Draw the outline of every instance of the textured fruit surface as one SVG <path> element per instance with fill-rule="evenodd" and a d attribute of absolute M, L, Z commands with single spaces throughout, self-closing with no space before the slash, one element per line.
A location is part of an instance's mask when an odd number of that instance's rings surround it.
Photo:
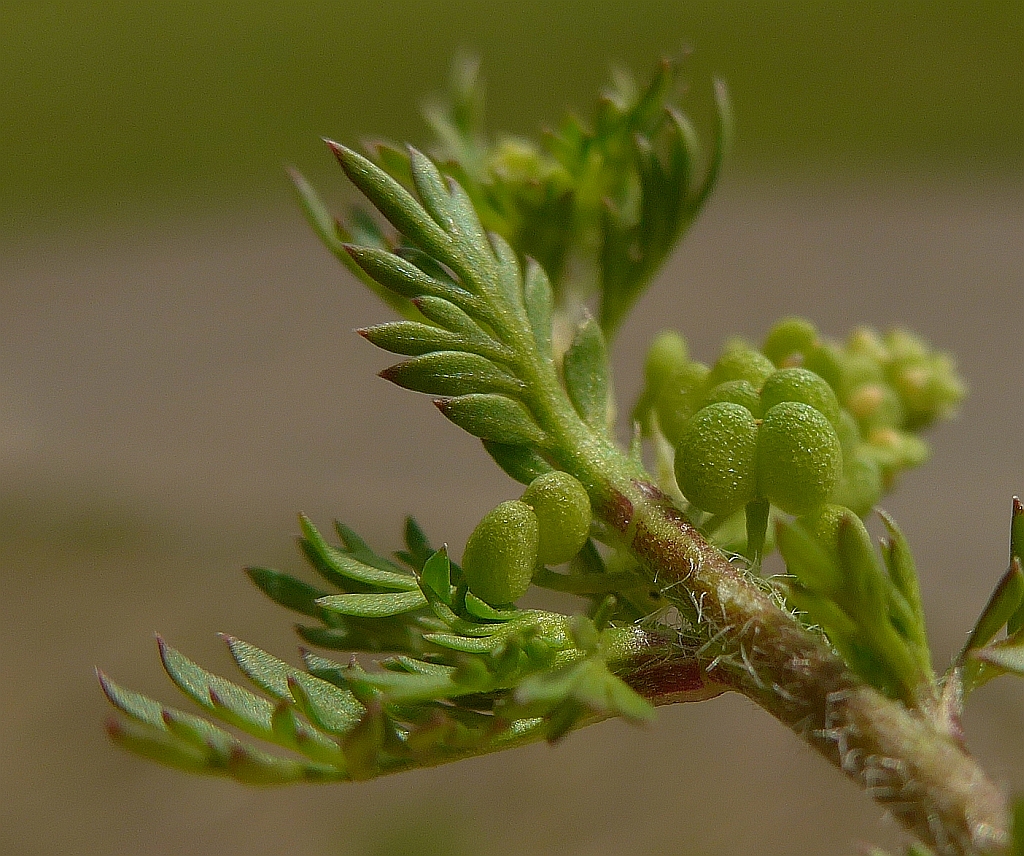
<path fill-rule="evenodd" d="M 665 437 L 674 445 L 678 443 L 688 420 L 696 411 L 706 392 L 709 369 L 701 363 L 691 362 L 675 371 L 665 383 L 658 395 L 656 410 L 660 428 Z"/>
<path fill-rule="evenodd" d="M 796 365 L 803 361 L 805 355 L 813 350 L 818 344 L 818 333 L 813 324 L 802 318 L 791 317 L 778 322 L 767 335 L 761 350 L 776 366 Z"/>
<path fill-rule="evenodd" d="M 470 591 L 488 603 L 496 605 L 511 603 L 523 595 L 529 587 L 536 566 L 539 537 L 539 526 L 537 517 L 530 505 L 518 500 L 511 500 L 499 504 L 481 520 L 468 539 L 463 556 L 462 568 Z"/>
<path fill-rule="evenodd" d="M 536 560 L 541 564 L 556 565 L 569 561 L 580 551 L 588 538 L 591 520 L 591 507 L 588 495 L 582 484 L 575 477 L 560 471 L 554 471 L 540 476 L 532 481 L 520 500 L 533 509 L 539 523 L 539 541 Z"/>
<path fill-rule="evenodd" d="M 704 406 L 721 402 L 731 402 L 747 408 L 755 417 L 759 417 L 762 411 L 761 398 L 754 386 L 747 380 L 734 380 L 720 383 L 709 391 L 703 403 Z"/>
<path fill-rule="evenodd" d="M 679 487 L 688 500 L 703 510 L 716 514 L 728 514 L 741 508 L 754 498 L 757 486 L 756 461 L 758 430 L 756 420 L 748 409 L 733 403 L 723 402 L 707 406 L 694 415 L 687 423 L 676 451 L 675 470 Z"/>
<path fill-rule="evenodd" d="M 774 364 L 760 352 L 746 346 L 731 344 L 722 354 L 716 362 L 709 375 L 709 385 L 714 386 L 725 381 L 738 380 L 746 380 L 756 388 L 760 388 L 765 379 L 775 370 Z"/>
<path fill-rule="evenodd" d="M 840 416 L 840 406 L 832 387 L 822 378 L 813 372 L 803 368 L 786 368 L 772 373 L 765 381 L 761 391 L 761 403 L 765 413 L 779 403 L 788 401 L 799 402 L 809 405 L 823 414 L 834 427 L 838 425 Z"/>
<path fill-rule="evenodd" d="M 798 402 L 783 402 L 767 410 L 758 435 L 757 454 L 758 485 L 760 493 L 782 510 L 795 515 L 807 514 L 826 503 L 838 483 L 842 470 L 842 452 L 837 435 L 826 417 L 811 406 Z"/>

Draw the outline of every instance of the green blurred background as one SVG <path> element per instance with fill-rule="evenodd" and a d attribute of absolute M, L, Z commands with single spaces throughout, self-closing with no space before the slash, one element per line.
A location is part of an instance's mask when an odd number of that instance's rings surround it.
<path fill-rule="evenodd" d="M 301 509 L 322 525 L 338 514 L 381 550 L 396 546 L 403 514 L 414 512 L 434 539 L 460 548 L 479 516 L 517 490 L 426 404 L 374 377 L 387 361 L 349 331 L 388 317 L 313 240 L 293 204 L 282 164 L 296 164 L 335 202 L 347 192 L 319 137 L 426 139 L 417 104 L 440 89 L 458 49 L 479 53 L 488 83 L 492 127 L 527 134 L 575 106 L 586 116 L 614 61 L 644 74 L 660 56 L 689 49 L 687 109 L 708 129 L 712 75 L 728 82 L 738 129 L 722 189 L 621 335 L 615 354 L 621 407 L 635 394 L 644 344 L 659 326 L 679 327 L 704 359 L 735 331 L 759 338 L 777 315 L 800 311 L 837 336 L 857 322 L 909 325 L 957 354 L 973 391 L 961 419 L 935 434 L 935 459 L 887 503 L 916 545 L 937 662 L 947 662 L 1004 565 L 1009 495 L 1024 492 L 1024 395 L 1024 4 L 1017 2 L 528 2 L 38 3 L 0 3 L 0 626 L 0 852 L 26 854 L 480 854 L 807 856 L 859 853 L 859 841 L 897 843 L 899 834 L 862 795 L 769 719 L 737 697 L 661 711 L 656 727 L 640 732 L 613 722 L 575 735 L 554 750 L 543 746 L 357 786 L 261 791 L 169 772 L 112 751 L 99 726 L 107 711 L 90 671 L 99 663 L 117 680 L 172 702 L 150 641 L 152 629 L 214 670 L 232 671 L 213 631 L 229 631 L 284 657 L 295 650 L 290 618 L 251 589 L 237 569 L 249 561 L 296 570 L 294 513 Z M 1024 692 L 996 683 L 980 693 L 967 723 L 973 746 L 1000 780 L 1024 789 Z"/>
<path fill-rule="evenodd" d="M 951 179 L 1020 175 L 1024 160 L 1024 5 L 1016 2 L 950 2 L 865 0 L 813 3 L 785 0 L 638 2 L 579 0 L 551 3 L 391 0 L 278 4 L 229 0 L 209 4 L 160 2 L 36 3 L 7 0 L 0 9 L 0 122 L 2 126 L 0 208 L 16 229 L 54 218 L 64 225 L 125 210 L 151 212 L 188 202 L 205 208 L 217 201 L 281 196 L 280 163 L 297 162 L 310 169 L 323 161 L 318 137 L 380 135 L 403 139 L 422 136 L 414 104 L 441 86 L 452 55 L 460 47 L 480 53 L 490 85 L 493 123 L 520 133 L 556 119 L 568 104 L 589 107 L 612 59 L 644 73 L 657 57 L 690 48 L 695 113 L 704 112 L 710 75 L 726 79 L 738 106 L 739 132 L 731 170 L 849 178 L 911 171 Z"/>

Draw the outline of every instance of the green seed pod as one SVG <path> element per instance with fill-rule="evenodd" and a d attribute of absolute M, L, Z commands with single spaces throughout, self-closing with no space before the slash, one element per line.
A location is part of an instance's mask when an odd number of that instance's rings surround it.
<path fill-rule="evenodd" d="M 840 417 L 840 407 L 832 387 L 821 377 L 813 372 L 803 368 L 785 368 L 775 372 L 767 378 L 762 388 L 760 396 L 763 409 L 765 413 L 777 404 L 787 401 L 804 403 L 814 408 L 825 416 L 833 427 L 838 428 Z"/>
<path fill-rule="evenodd" d="M 698 409 L 706 393 L 709 370 L 703 363 L 692 362 L 686 364 L 674 373 L 661 389 L 656 402 L 655 409 L 661 431 L 671 444 L 677 445 L 687 421 Z"/>
<path fill-rule="evenodd" d="M 649 388 L 658 389 L 664 383 L 671 378 L 672 374 L 687 364 L 688 360 L 688 347 L 684 338 L 675 331 L 665 330 L 658 333 L 649 348 L 645 362 L 644 371 L 646 383 Z"/>
<path fill-rule="evenodd" d="M 532 481 L 520 500 L 532 508 L 539 523 L 539 544 L 537 552 L 537 562 L 546 565 L 557 565 L 569 561 L 581 550 L 589 535 L 592 512 L 588 494 L 582 484 L 566 472 L 554 471 L 540 476 Z"/>
<path fill-rule="evenodd" d="M 533 509 L 522 501 L 511 500 L 499 504 L 481 520 L 468 539 L 463 556 L 462 568 L 469 590 L 489 604 L 500 605 L 513 602 L 527 592 L 536 566 L 539 537 L 539 523 Z"/>
<path fill-rule="evenodd" d="M 831 499 L 835 503 L 849 508 L 862 517 L 869 513 L 882 496 L 883 487 L 881 470 L 877 461 L 869 455 L 848 452 L 844 449 L 844 468 L 837 487 Z"/>
<path fill-rule="evenodd" d="M 644 370 L 645 386 L 633 410 L 632 421 L 640 423 L 645 435 L 651 434 L 650 416 L 657 403 L 661 391 L 672 378 L 675 373 L 686 366 L 688 361 L 688 348 L 684 338 L 673 331 L 666 330 L 659 333 L 652 342 L 646 357 Z"/>
<path fill-rule="evenodd" d="M 728 345 L 712 369 L 708 379 L 709 386 L 713 387 L 726 381 L 737 380 L 746 380 L 756 388 L 760 388 L 764 381 L 775 369 L 774 364 L 762 353 L 741 342 L 733 342 Z"/>
<path fill-rule="evenodd" d="M 697 507 L 714 514 L 729 514 L 742 508 L 755 497 L 757 484 L 756 465 L 758 434 L 757 423 L 749 410 L 734 403 L 723 402 L 709 405 L 693 416 L 686 425 L 676 450 L 675 473 L 681 492 Z"/>
<path fill-rule="evenodd" d="M 823 343 L 807 353 L 804 362 L 804 367 L 823 378 L 833 389 L 836 393 L 840 399 L 843 379 L 843 356 L 835 346 L 829 343 Z"/>
<path fill-rule="evenodd" d="M 759 492 L 782 510 L 795 515 L 807 514 L 825 503 L 833 493 L 842 472 L 842 450 L 835 431 L 824 415 L 809 405 L 799 402 L 781 402 L 767 411 L 759 431 L 757 447 L 757 471 Z"/>
<path fill-rule="evenodd" d="M 762 346 L 762 351 L 778 368 L 802 364 L 807 355 L 818 346 L 818 333 L 813 324 L 803 318 L 791 317 L 782 320 L 775 325 L 768 334 Z"/>
<path fill-rule="evenodd" d="M 761 397 L 751 383 L 746 380 L 725 381 L 712 388 L 703 402 L 704 406 L 715 403 L 728 402 L 738 404 L 748 409 L 756 417 L 760 417 L 762 410 Z"/>

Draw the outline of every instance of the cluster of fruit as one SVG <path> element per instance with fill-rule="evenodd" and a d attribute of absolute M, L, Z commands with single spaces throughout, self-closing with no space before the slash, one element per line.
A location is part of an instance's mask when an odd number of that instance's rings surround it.
<path fill-rule="evenodd" d="M 582 549 L 589 535 L 592 514 L 588 495 L 581 482 L 565 472 L 553 471 L 537 477 L 528 486 L 520 499 L 502 502 L 483 518 L 469 537 L 463 556 L 462 568 L 468 590 L 487 603 L 497 606 L 513 603 L 527 591 L 538 566 L 562 564 L 569 561 Z"/>
<path fill-rule="evenodd" d="M 933 351 L 917 337 L 898 329 L 883 335 L 860 328 L 842 345 L 822 339 L 811 323 L 792 317 L 774 326 L 759 351 L 743 341 L 731 341 L 712 367 L 690 359 L 684 338 L 670 331 L 660 334 L 646 357 L 646 388 L 633 414 L 647 436 L 660 433 L 675 450 L 674 469 L 679 489 L 694 507 L 714 515 L 730 515 L 755 502 L 767 501 L 780 510 L 800 517 L 833 502 L 864 516 L 893 484 L 900 471 L 921 464 L 929 450 L 917 431 L 952 411 L 965 392 L 949 356 Z"/>

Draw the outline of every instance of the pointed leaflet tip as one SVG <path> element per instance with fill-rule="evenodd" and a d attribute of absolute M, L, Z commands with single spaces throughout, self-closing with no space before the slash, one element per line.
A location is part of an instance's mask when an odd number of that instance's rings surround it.
<path fill-rule="evenodd" d="M 1011 561 L 1016 556 L 1024 560 L 1024 506 L 1019 497 L 1015 496 L 1013 498 L 1011 524 L 1010 547 L 1010 557 Z"/>

